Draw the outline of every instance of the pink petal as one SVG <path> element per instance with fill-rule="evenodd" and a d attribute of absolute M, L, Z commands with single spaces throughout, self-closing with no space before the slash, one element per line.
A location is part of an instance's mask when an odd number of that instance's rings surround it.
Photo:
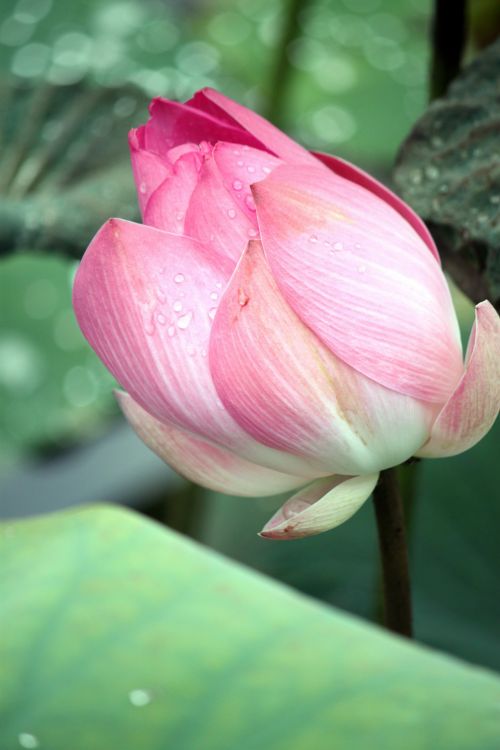
<path fill-rule="evenodd" d="M 178 234 L 184 234 L 185 217 L 194 191 L 199 180 L 200 162 L 200 155 L 191 151 L 181 156 L 171 167 L 171 171 L 165 180 L 151 194 L 143 212 L 143 219 L 144 223 L 162 230 Z"/>
<path fill-rule="evenodd" d="M 86 252 L 76 275 L 73 294 L 74 309 L 79 325 L 90 344 L 124 389 L 147 411 L 156 418 L 215 441 L 253 462 L 267 465 L 278 470 L 311 478 L 319 474 L 297 457 L 276 452 L 253 441 L 225 410 L 216 392 L 209 369 L 207 356 L 210 330 L 219 299 L 231 271 L 230 264 L 191 238 L 174 235 L 143 225 L 112 219 L 101 228 Z"/>
<path fill-rule="evenodd" d="M 240 203 L 225 185 L 214 158 L 210 156 L 204 160 L 196 185 L 189 203 L 184 224 L 185 234 L 200 240 L 215 252 L 229 258 L 234 265 L 239 259 L 246 247 L 249 237 L 258 234 L 255 211 L 250 217 Z"/>
<path fill-rule="evenodd" d="M 500 409 L 500 319 L 494 308 L 487 300 L 476 306 L 476 318 L 469 342 L 465 371 L 458 385 L 434 423 L 429 442 L 418 452 L 418 456 L 431 457 L 440 457 L 456 455 L 469 449 L 485 436 L 494 423 Z"/>
<path fill-rule="evenodd" d="M 446 281 L 435 258 L 405 219 L 387 203 L 362 187 L 321 168 L 279 166 L 267 179 L 253 186 L 262 241 L 274 276 L 285 298 L 299 316 L 337 356 L 358 371 L 393 390 L 431 402 L 443 403 L 457 384 L 463 368 L 458 326 Z"/>
<path fill-rule="evenodd" d="M 220 117 L 225 116 L 227 122 L 232 121 L 254 137 L 267 149 L 286 162 L 297 164 L 317 164 L 315 157 L 293 140 L 258 114 L 211 88 L 206 88 L 196 94 L 190 103 L 200 110 Z M 232 139 L 220 138 L 219 140 L 234 140 Z M 257 148 L 260 144 L 255 144 Z"/>
<path fill-rule="evenodd" d="M 275 494 L 298 487 L 306 481 L 302 478 L 277 472 L 259 465 L 247 461 L 211 442 L 204 440 L 176 427 L 171 423 L 159 422 L 147 412 L 125 392 L 115 392 L 118 402 L 128 421 L 144 443 L 176 471 L 191 481 L 219 492 L 236 495 L 255 497 Z"/>
<path fill-rule="evenodd" d="M 317 158 L 336 174 L 368 190 L 394 208 L 412 227 L 424 242 L 435 257 L 440 262 L 439 254 L 433 239 L 424 222 L 406 203 L 384 185 L 363 170 L 340 158 L 322 153 L 313 153 Z"/>
<path fill-rule="evenodd" d="M 137 131 L 132 131 L 129 135 L 129 143 L 131 158 L 131 162 L 141 215 L 144 216 L 145 208 L 151 195 L 157 188 L 171 173 L 171 168 L 166 159 L 160 158 L 157 154 L 147 151 L 140 146 L 140 141 L 137 137 Z"/>
<path fill-rule="evenodd" d="M 368 499 L 376 485 L 378 478 L 378 473 L 350 478 L 342 477 L 330 477 L 318 480 L 301 490 L 288 500 L 270 520 L 259 534 L 263 537 L 278 540 L 285 540 L 301 538 L 317 534 L 332 529 L 349 519 L 363 504 Z"/>
<path fill-rule="evenodd" d="M 218 142 L 213 151 L 213 157 L 226 187 L 240 208 L 252 222 L 252 227 L 256 228 L 256 209 L 250 186 L 254 182 L 264 179 L 282 162 L 265 151 L 245 146 L 235 148 L 234 144 Z"/>
<path fill-rule="evenodd" d="M 215 319 L 210 341 L 210 367 L 219 396 L 236 421 L 258 441 L 277 450 L 290 452 L 304 458 L 321 473 L 359 474 L 368 473 L 399 463 L 412 455 L 427 439 L 433 415 L 431 410 L 413 399 L 389 390 L 357 373 L 334 356 L 301 322 L 280 294 L 263 254 L 260 242 L 251 242 L 228 286 Z"/>
<path fill-rule="evenodd" d="M 150 105 L 150 118 L 146 124 L 137 129 L 137 137 L 140 141 L 142 148 L 162 156 L 166 157 L 171 148 L 187 143 L 197 144 L 203 141 L 214 143 L 222 141 L 245 144 L 259 148 L 260 143 L 236 123 L 222 114 L 217 116 L 193 106 L 193 101 L 184 104 L 162 98 L 155 98 Z"/>

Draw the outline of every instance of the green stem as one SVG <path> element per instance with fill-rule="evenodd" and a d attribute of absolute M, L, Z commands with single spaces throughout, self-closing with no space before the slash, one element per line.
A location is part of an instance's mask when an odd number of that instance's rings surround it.
<path fill-rule="evenodd" d="M 390 630 L 406 637 L 412 638 L 412 614 L 408 558 L 403 507 L 398 487 L 397 470 L 393 468 L 381 472 L 379 481 L 373 495 L 382 568 L 385 625 Z"/>
<path fill-rule="evenodd" d="M 432 57 L 430 77 L 430 99 L 432 100 L 443 95 L 446 91 L 450 83 L 457 75 L 460 69 L 467 36 L 467 0 L 435 0 L 432 30 Z"/>
<path fill-rule="evenodd" d="M 287 94 L 288 85 L 293 71 L 289 59 L 288 52 L 291 42 L 300 35 L 299 17 L 310 0 L 286 0 L 285 4 L 286 10 L 286 17 L 283 24 L 281 37 L 277 44 L 277 50 L 272 71 L 268 79 L 266 118 L 277 125 L 282 124 L 282 114 Z"/>

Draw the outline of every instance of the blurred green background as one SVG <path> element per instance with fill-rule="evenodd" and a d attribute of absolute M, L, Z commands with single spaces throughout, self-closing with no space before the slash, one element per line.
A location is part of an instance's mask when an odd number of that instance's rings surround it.
<path fill-rule="evenodd" d="M 3 186 L 4 226 L 12 219 L 12 231 L 5 231 L 0 269 L 0 515 L 21 516 L 95 499 L 125 502 L 227 554 L 319 598 L 370 619 L 379 618 L 378 569 L 372 508 L 369 503 L 347 525 L 320 537 L 287 544 L 269 543 L 255 535 L 280 500 L 240 500 L 188 487 L 144 448 L 122 421 L 111 394 L 113 380 L 84 341 L 73 318 L 70 295 L 78 252 L 63 253 L 55 220 L 52 229 L 48 218 L 69 200 L 68 223 L 86 215 L 81 250 L 102 219 L 77 197 L 83 171 L 81 162 L 99 146 L 104 157 L 88 161 L 85 176 L 108 195 L 113 211 L 125 218 L 136 218 L 131 172 L 126 167 L 123 198 L 113 193 L 113 171 L 128 160 L 125 132 L 116 120 L 142 123 L 147 116 L 146 100 L 155 94 L 183 100 L 205 85 L 213 86 L 267 115 L 308 147 L 334 152 L 388 181 L 395 151 L 427 104 L 431 2 L 425 0 L 317 0 L 303 3 L 283 62 L 281 51 L 290 3 L 261 0 L 103 2 L 99 0 L 4 0 L 0 17 L 0 60 L 3 150 L 0 174 L 15 146 L 20 158 L 11 182 Z M 465 456 L 418 465 L 410 531 L 417 639 L 489 667 L 500 668 L 498 579 L 498 516 L 496 467 L 499 427 Z M 88 129 L 84 109 L 76 127 L 67 128 L 71 107 L 81 91 L 102 92 L 104 104 Z M 472 321 L 471 303 L 455 292 L 465 340 Z M 37 105 L 37 93 L 56 87 L 58 107 Z M 59 161 L 72 153 L 80 168 L 61 177 Z M 40 221 L 47 221 L 43 244 L 36 239 Z M 60 152 L 54 156 L 50 145 L 62 138 Z M 114 120 L 105 119 L 106 101 L 114 112 Z"/>

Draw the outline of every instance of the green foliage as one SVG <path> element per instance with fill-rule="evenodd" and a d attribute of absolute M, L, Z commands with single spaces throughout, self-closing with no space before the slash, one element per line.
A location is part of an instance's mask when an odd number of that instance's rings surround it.
<path fill-rule="evenodd" d="M 1 750 L 40 746 L 52 750 L 119 750 L 214 749 L 323 750 L 381 746 L 386 750 L 433 748 L 456 750 L 494 750 L 500 737 L 500 681 L 492 675 L 422 649 L 299 596 L 127 511 L 95 507 L 4 526 L 1 535 L 2 580 L 1 587 L 2 639 L 0 647 Z"/>
<path fill-rule="evenodd" d="M 500 223 L 498 219 L 500 202 L 500 160 L 498 156 L 498 120 L 500 113 L 498 90 L 500 83 L 500 40 L 477 57 L 451 85 L 445 97 L 432 103 L 402 146 L 395 172 L 395 179 L 402 197 L 410 203 L 429 225 L 447 268 L 458 284 L 476 303 L 488 298 L 495 303 L 500 304 Z"/>

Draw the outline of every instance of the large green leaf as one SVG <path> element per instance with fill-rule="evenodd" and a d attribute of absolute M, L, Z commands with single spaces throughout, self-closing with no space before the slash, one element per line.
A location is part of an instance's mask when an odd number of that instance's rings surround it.
<path fill-rule="evenodd" d="M 4 526 L 1 538 L 2 572 L 1 597 L 2 625 L 0 695 L 1 714 L 0 745 L 4 750 L 38 746 L 50 750 L 135 750 L 316 749 L 372 747 L 388 750 L 431 748 L 462 750 L 497 748 L 500 740 L 500 681 L 491 674 L 398 640 L 354 619 L 306 599 L 132 513 L 105 507 L 96 507 Z"/>

